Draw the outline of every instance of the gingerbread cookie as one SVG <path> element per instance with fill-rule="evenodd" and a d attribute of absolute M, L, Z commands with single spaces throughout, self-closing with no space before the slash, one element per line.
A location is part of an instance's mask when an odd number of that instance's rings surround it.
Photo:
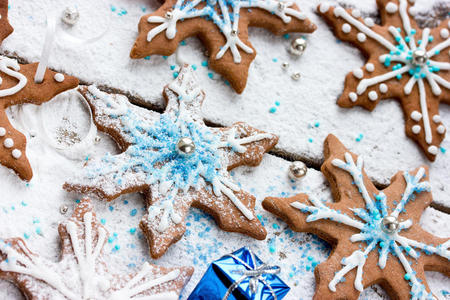
<path fill-rule="evenodd" d="M 391 185 L 381 191 L 374 186 L 364 171 L 362 158 L 352 154 L 334 135 L 328 135 L 324 145 L 325 161 L 321 169 L 330 184 L 335 202 L 325 203 L 316 199 L 310 199 L 303 193 L 290 198 L 266 198 L 263 202 L 263 207 L 283 219 L 296 231 L 313 233 L 330 243 L 333 249 L 329 258 L 315 269 L 316 285 L 315 299 L 357 299 L 363 288 L 379 283 L 393 299 L 429 299 L 431 295 L 425 276 L 425 271 L 438 271 L 450 276 L 450 240 L 436 237 L 422 229 L 419 223 L 422 214 L 432 201 L 427 167 L 421 167 L 411 172 L 399 172 L 391 180 Z"/>
<path fill-rule="evenodd" d="M 44 79 L 41 83 L 35 83 L 34 78 L 38 63 L 21 65 L 16 60 L 4 56 L 0 56 L 0 141 L 2 145 L 0 149 L 0 163 L 5 166 L 14 170 L 22 180 L 30 180 L 33 174 L 31 167 L 25 154 L 26 148 L 26 137 L 12 126 L 9 121 L 5 109 L 10 106 L 26 103 L 30 103 L 39 105 L 50 100 L 58 94 L 66 90 L 74 88 L 78 86 L 78 80 L 74 77 L 65 75 L 48 70 L 46 71 Z"/>
<path fill-rule="evenodd" d="M 68 221 L 59 225 L 59 232 L 62 250 L 61 259 L 58 263 L 51 262 L 30 251 L 23 240 L 19 238 L 4 240 L 0 239 L 0 278 L 8 280 L 17 285 L 26 298 L 39 300 L 64 299 L 78 300 L 83 299 L 100 299 L 121 300 L 141 298 L 150 299 L 167 299 L 177 300 L 182 289 L 193 273 L 193 267 L 166 268 L 145 263 L 137 273 L 123 275 L 112 273 L 108 265 L 108 261 L 103 252 L 103 248 L 108 238 L 108 233 L 97 219 L 91 203 L 89 199 L 83 199 L 78 203 L 72 216 Z"/>
<path fill-rule="evenodd" d="M 369 110 L 373 110 L 380 100 L 394 98 L 400 100 L 406 120 L 406 134 L 420 145 L 426 155 L 430 160 L 434 161 L 439 151 L 439 146 L 445 136 L 446 130 L 439 115 L 439 101 L 450 103 L 450 67 L 449 50 L 450 44 L 449 31 L 450 21 L 442 21 L 439 27 L 432 29 L 420 29 L 411 15 L 411 8 L 406 0 L 376 0 L 380 11 L 382 25 L 378 25 L 370 18 L 363 19 L 359 10 L 346 10 L 341 7 L 332 7 L 326 3 L 319 5 L 318 11 L 333 28 L 336 36 L 340 39 L 349 42 L 360 50 L 368 58 L 364 67 L 355 69 L 346 76 L 344 92 L 338 100 L 338 104 L 343 107 L 361 106 Z"/>
<path fill-rule="evenodd" d="M 108 201 L 126 193 L 143 191 L 147 193 L 146 199 L 148 210 L 140 225 L 148 239 L 152 257 L 157 258 L 164 254 L 168 247 L 182 237 L 186 229 L 184 220 L 191 206 L 200 208 L 212 215 L 223 230 L 242 233 L 258 239 L 264 239 L 267 233 L 254 214 L 255 198 L 242 190 L 232 179 L 228 171 L 240 165 L 255 166 L 259 164 L 264 153 L 274 147 L 278 140 L 276 136 L 253 128 L 243 123 L 238 123 L 226 128 L 210 128 L 205 126 L 201 113 L 201 106 L 205 95 L 198 86 L 192 70 L 189 66 L 184 66 L 176 79 L 163 90 L 167 105 L 165 113 L 161 114 L 130 104 L 126 97 L 103 93 L 93 86 L 81 89 L 82 93 L 90 104 L 94 113 L 94 120 L 99 129 L 111 135 L 124 151 L 118 155 L 107 155 L 99 160 L 88 161 L 87 165 L 80 175 L 68 181 L 65 185 L 65 189 L 82 193 L 94 193 Z"/>
<path fill-rule="evenodd" d="M 0 0 L 0 43 L 13 32 L 13 29 L 8 20 L 8 8 L 9 10 L 8 4 L 8 0 Z"/>
<path fill-rule="evenodd" d="M 152 54 L 169 55 L 175 52 L 180 42 L 191 36 L 198 36 L 208 50 L 209 56 L 209 66 L 224 77 L 238 93 L 242 93 L 246 85 L 249 66 L 257 54 L 248 39 L 248 27 L 250 26 L 266 28 L 275 34 L 281 35 L 289 32 L 301 32 L 312 33 L 317 27 L 310 22 L 293 1 L 287 0 L 256 0 L 250 1 L 234 0 L 228 1 L 220 0 L 216 1 L 196 0 L 166 0 L 162 6 L 155 12 L 142 17 L 139 24 L 139 35 L 129 55 L 133 58 L 143 58 Z"/>

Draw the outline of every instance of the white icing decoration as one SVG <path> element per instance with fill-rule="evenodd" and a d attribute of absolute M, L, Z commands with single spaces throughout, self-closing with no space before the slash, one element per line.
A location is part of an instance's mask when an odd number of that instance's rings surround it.
<path fill-rule="evenodd" d="M 61 82 L 63 82 L 65 78 L 63 74 L 60 73 L 56 73 L 54 76 L 54 80 L 60 83 Z"/>
<path fill-rule="evenodd" d="M 344 23 L 342 26 L 342 31 L 347 34 L 348 33 L 350 33 L 351 29 L 351 27 L 348 23 Z"/>
<path fill-rule="evenodd" d="M 391 14 L 393 14 L 397 12 L 398 11 L 398 7 L 395 3 L 391 2 L 388 2 L 386 6 L 386 11 Z"/>
<path fill-rule="evenodd" d="M 360 10 L 356 9 L 353 9 L 351 13 L 352 13 L 352 16 L 356 18 L 360 18 L 361 16 L 361 14 Z"/>
<path fill-rule="evenodd" d="M 449 30 L 445 28 L 444 28 L 440 30 L 440 34 L 441 38 L 446 39 L 449 37 Z"/>
<path fill-rule="evenodd" d="M 437 155 L 438 151 L 438 148 L 435 146 L 433 145 L 428 148 L 428 152 L 433 155 Z"/>
<path fill-rule="evenodd" d="M 385 84 L 383 83 L 379 85 L 379 88 L 380 92 L 384 94 L 385 92 L 386 94 L 388 90 L 388 86 Z"/>
<path fill-rule="evenodd" d="M 438 246 L 430 245 L 407 238 L 401 235 L 401 231 L 409 229 L 413 224 L 412 220 L 408 219 L 399 223 L 399 230 L 390 234 L 383 231 L 382 226 L 382 219 L 388 216 L 387 197 L 383 192 L 373 195 L 368 192 L 365 183 L 366 178 L 363 174 L 363 161 L 361 157 L 357 157 L 356 164 L 350 152 L 344 154 L 345 161 L 338 159 L 332 160 L 332 165 L 345 171 L 352 176 L 355 187 L 365 202 L 365 208 L 351 208 L 356 218 L 352 217 L 337 210 L 332 209 L 320 201 L 310 198 L 311 206 L 298 202 L 291 202 L 291 206 L 309 214 L 305 221 L 312 222 L 323 219 L 353 227 L 361 232 L 351 236 L 350 241 L 354 243 L 360 242 L 360 249 L 356 250 L 349 256 L 342 259 L 341 263 L 343 267 L 337 272 L 327 286 L 334 293 L 338 284 L 344 281 L 347 273 L 356 268 L 356 275 L 354 281 L 354 287 L 359 291 L 363 290 L 363 275 L 366 259 L 371 251 L 379 254 L 378 267 L 384 270 L 390 251 L 394 252 L 396 256 L 390 255 L 391 259 L 398 259 L 410 278 L 412 299 L 425 299 L 429 295 L 424 285 L 418 280 L 412 267 L 413 263 L 408 261 L 403 254 L 404 251 L 414 259 L 418 259 L 419 255 L 416 249 L 420 250 L 429 254 L 435 254 L 450 260 L 450 240 Z M 421 167 L 413 177 L 407 172 L 403 173 L 406 184 L 405 189 L 391 214 L 393 218 L 398 218 L 399 214 L 405 211 L 405 205 L 413 199 L 414 195 L 431 189 L 428 181 L 421 181 L 425 176 L 425 169 Z M 376 247 L 381 247 L 378 252 Z M 376 205 L 373 196 L 378 203 Z"/>
<path fill-rule="evenodd" d="M 6 138 L 4 141 L 4 147 L 8 148 L 12 148 L 14 146 L 14 142 L 13 139 L 10 138 Z"/>
<path fill-rule="evenodd" d="M 349 95 L 349 97 L 352 102 L 356 102 L 357 98 L 357 94 L 353 92 L 350 92 Z"/>
<path fill-rule="evenodd" d="M 368 72 L 373 72 L 375 69 L 374 65 L 371 63 L 367 63 L 365 67 Z"/>
<path fill-rule="evenodd" d="M 414 134 L 418 134 L 421 130 L 421 126 L 419 125 L 416 125 L 412 126 L 412 131 Z"/>
<path fill-rule="evenodd" d="M 376 101 L 378 98 L 378 94 L 374 91 L 370 91 L 368 94 L 369 100 L 374 101 Z"/>
<path fill-rule="evenodd" d="M 319 7 L 319 11 L 322 13 L 325 13 L 329 11 L 330 5 L 327 3 L 321 3 Z"/>
<path fill-rule="evenodd" d="M 422 119 L 422 115 L 421 113 L 417 111 L 413 111 L 411 114 L 411 119 L 413 119 L 413 120 L 418 122 L 419 121 Z"/>
<path fill-rule="evenodd" d="M 444 134 L 445 132 L 445 126 L 441 125 L 439 125 L 436 130 L 438 130 L 436 131 L 440 134 Z"/>
<path fill-rule="evenodd" d="M 21 157 L 22 153 L 19 149 L 13 149 L 12 151 L 12 155 L 15 159 L 19 159 Z"/>
<path fill-rule="evenodd" d="M 6 134 L 6 129 L 4 127 L 0 127 L 0 136 L 5 136 Z"/>
<path fill-rule="evenodd" d="M 432 119 L 434 123 L 440 123 L 441 122 L 441 118 L 440 115 L 434 115 Z"/>
<path fill-rule="evenodd" d="M 363 33 L 361 33 L 361 32 L 357 34 L 357 38 L 359 42 L 365 42 L 367 40 L 367 36 Z"/>
<path fill-rule="evenodd" d="M 238 32 L 239 22 L 239 14 L 241 9 L 259 8 L 277 16 L 285 23 L 289 23 L 293 17 L 299 20 L 306 20 L 305 14 L 292 8 L 295 3 L 291 1 L 261 0 L 235 0 L 230 3 L 223 0 L 208 1 L 202 0 L 194 0 L 188 1 L 182 0 L 178 0 L 170 12 L 172 17 L 168 18 L 159 16 L 150 16 L 147 21 L 150 23 L 156 23 L 160 24 L 149 31 L 147 37 L 148 42 L 152 41 L 154 37 L 164 31 L 166 38 L 171 39 L 175 37 L 177 31 L 176 26 L 178 21 L 199 17 L 209 17 L 220 30 L 226 39 L 226 43 L 216 55 L 216 59 L 221 59 L 227 50 L 230 49 L 235 63 L 241 63 L 241 57 L 238 47 L 247 53 L 253 53 L 253 49 L 245 44 L 240 40 Z M 216 11 L 217 4 L 220 12 Z"/>
<path fill-rule="evenodd" d="M 357 78 L 359 79 L 363 78 L 363 73 L 362 69 L 356 68 L 358 69 L 354 69 L 353 71 L 353 75 Z"/>
<path fill-rule="evenodd" d="M 27 83 L 27 79 L 24 75 L 19 72 L 20 66 L 16 60 L 4 56 L 0 56 L 0 71 L 20 81 L 14 86 L 8 89 L 0 90 L 0 97 L 10 96 L 15 94 L 19 92 L 19 91 L 23 89 Z M 0 85 L 2 82 L 1 77 L 0 79 Z"/>
<path fill-rule="evenodd" d="M 374 19 L 367 17 L 369 18 L 365 18 L 364 21 L 364 23 L 369 27 L 373 27 L 375 24 L 373 20 Z"/>

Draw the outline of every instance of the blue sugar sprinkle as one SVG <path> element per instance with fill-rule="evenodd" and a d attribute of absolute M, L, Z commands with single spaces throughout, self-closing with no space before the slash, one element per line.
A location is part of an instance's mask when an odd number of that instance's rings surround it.
<path fill-rule="evenodd" d="M 180 45 L 185 46 L 186 44 L 186 40 L 185 42 L 184 40 L 180 42 Z"/>
<path fill-rule="evenodd" d="M 100 221 L 102 225 L 105 225 L 106 223 L 106 221 L 103 217 Z"/>
<path fill-rule="evenodd" d="M 162 56 L 164 60 L 167 60 L 168 56 Z"/>
<path fill-rule="evenodd" d="M 320 122 L 317 122 L 313 125 L 317 128 L 320 126 Z"/>
<path fill-rule="evenodd" d="M 271 107 L 269 110 L 270 113 L 275 113 L 277 109 L 275 107 Z"/>
<path fill-rule="evenodd" d="M 28 235 L 30 234 L 24 233 L 23 235 L 25 239 L 29 239 L 30 236 Z"/>
<path fill-rule="evenodd" d="M 197 65 L 196 64 L 192 64 L 191 67 L 194 71 L 197 70 Z"/>
<path fill-rule="evenodd" d="M 202 61 L 201 64 L 203 67 L 207 67 L 208 66 L 208 62 L 206 61 Z"/>
<path fill-rule="evenodd" d="M 290 38 L 290 34 L 287 33 L 282 36 L 286 39 L 289 39 Z"/>
<path fill-rule="evenodd" d="M 280 106 L 280 102 L 279 101 L 275 101 L 275 105 L 278 106 Z"/>
<path fill-rule="evenodd" d="M 130 214 L 131 216 L 135 216 L 137 213 L 137 209 L 132 209 L 134 210 L 131 210 Z"/>
<path fill-rule="evenodd" d="M 404 279 L 408 281 L 411 279 L 411 275 L 407 273 L 404 275 Z"/>
<path fill-rule="evenodd" d="M 124 200 L 123 202 L 126 206 L 129 202 L 127 200 Z"/>
<path fill-rule="evenodd" d="M 109 210 L 112 212 L 114 209 L 114 207 L 113 206 L 109 206 Z"/>
<path fill-rule="evenodd" d="M 150 60 L 151 56 L 147 56 L 143 58 L 146 60 Z"/>
<path fill-rule="evenodd" d="M 279 60 L 277 58 L 273 58 L 272 60 L 273 62 L 277 62 Z"/>
<path fill-rule="evenodd" d="M 170 68 L 172 70 L 173 70 L 177 67 L 175 65 L 171 65 Z"/>
<path fill-rule="evenodd" d="M 308 140 L 309 143 L 312 143 L 313 141 L 312 137 L 311 139 L 310 137 Z"/>
<path fill-rule="evenodd" d="M 440 151 L 444 154 L 446 153 L 446 149 L 444 147 L 440 147 Z"/>
<path fill-rule="evenodd" d="M 211 79 L 213 79 L 213 73 L 212 72 L 208 72 L 208 77 Z"/>
<path fill-rule="evenodd" d="M 42 235 L 42 231 L 40 227 L 37 227 L 35 231 L 37 233 L 35 234 Z"/>
<path fill-rule="evenodd" d="M 135 234 L 137 229 L 135 228 L 130 228 L 129 230 L 130 234 Z"/>
<path fill-rule="evenodd" d="M 179 74 L 179 72 L 173 72 L 173 78 L 177 78 Z"/>

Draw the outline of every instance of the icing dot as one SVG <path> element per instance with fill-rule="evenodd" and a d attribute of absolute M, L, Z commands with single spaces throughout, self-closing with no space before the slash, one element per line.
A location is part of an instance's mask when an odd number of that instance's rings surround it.
<path fill-rule="evenodd" d="M 398 11 L 398 7 L 395 3 L 391 2 L 388 2 L 386 6 L 386 11 L 391 14 L 392 14 Z"/>
<path fill-rule="evenodd" d="M 441 117 L 438 115 L 434 115 L 433 118 L 432 118 L 435 123 L 440 123 L 441 121 Z"/>
<path fill-rule="evenodd" d="M 409 12 L 411 16 L 413 16 L 417 15 L 417 8 L 413 6 L 412 5 L 409 9 Z"/>
<path fill-rule="evenodd" d="M 437 132 L 440 134 L 443 134 L 445 131 L 445 126 L 441 125 L 440 124 L 437 128 Z"/>
<path fill-rule="evenodd" d="M 357 99 L 357 94 L 353 92 L 350 92 L 349 95 L 350 100 L 353 102 L 355 102 Z"/>
<path fill-rule="evenodd" d="M 375 24 L 373 20 L 374 19 L 369 18 L 365 18 L 364 21 L 365 24 L 369 27 L 373 27 Z"/>
<path fill-rule="evenodd" d="M 388 86 L 385 84 L 383 83 L 379 85 L 379 89 L 381 93 L 386 93 L 388 90 Z"/>
<path fill-rule="evenodd" d="M 319 10 L 321 13 L 325 13 L 329 10 L 330 6 L 328 3 L 322 3 L 319 8 Z"/>
<path fill-rule="evenodd" d="M 4 127 L 0 127 L 0 136 L 5 136 L 6 132 L 6 129 Z"/>
<path fill-rule="evenodd" d="M 63 74 L 59 73 L 56 73 L 54 76 L 54 80 L 58 82 L 63 82 L 65 78 Z"/>
<path fill-rule="evenodd" d="M 433 145 L 434 146 L 430 146 L 428 149 L 428 152 L 433 155 L 437 155 L 438 151 L 438 148 L 437 147 Z"/>
<path fill-rule="evenodd" d="M 374 91 L 370 91 L 368 94 L 369 100 L 374 101 L 378 99 L 378 94 Z"/>
<path fill-rule="evenodd" d="M 362 69 L 354 69 L 353 72 L 353 74 L 356 78 L 361 79 L 363 77 L 363 73 Z"/>
<path fill-rule="evenodd" d="M 15 159 L 19 159 L 20 158 L 22 154 L 20 150 L 18 149 L 13 149 L 12 154 L 12 155 Z"/>
<path fill-rule="evenodd" d="M 448 38 L 450 34 L 449 35 L 449 30 L 445 28 L 444 28 L 440 30 L 440 36 L 444 39 Z"/>
<path fill-rule="evenodd" d="M 417 125 L 413 125 L 415 126 L 412 126 L 412 131 L 414 134 L 418 134 L 421 130 L 421 126 Z"/>
<path fill-rule="evenodd" d="M 342 7 L 336 7 L 333 12 L 335 16 L 336 17 L 340 17 L 345 11 Z"/>
<path fill-rule="evenodd" d="M 373 72 L 375 69 L 374 65 L 371 63 L 367 63 L 365 67 L 368 72 Z"/>
<path fill-rule="evenodd" d="M 417 121 L 417 122 L 421 120 L 422 116 L 422 114 L 421 113 L 417 111 L 413 111 L 411 114 L 411 118 L 415 121 Z"/>
<path fill-rule="evenodd" d="M 14 141 L 10 138 L 8 138 L 4 140 L 4 147 L 9 148 L 10 148 L 14 146 Z"/>
<path fill-rule="evenodd" d="M 353 10 L 352 11 L 352 16 L 355 18 L 359 18 L 361 17 L 361 13 L 360 10 L 356 9 L 355 9 Z"/>
<path fill-rule="evenodd" d="M 345 33 L 349 33 L 351 31 L 351 27 L 348 23 L 344 23 L 342 26 L 342 31 Z"/>
<path fill-rule="evenodd" d="M 367 38 L 365 34 L 360 32 L 360 33 L 357 34 L 357 37 L 358 41 L 363 42 L 365 42 Z"/>

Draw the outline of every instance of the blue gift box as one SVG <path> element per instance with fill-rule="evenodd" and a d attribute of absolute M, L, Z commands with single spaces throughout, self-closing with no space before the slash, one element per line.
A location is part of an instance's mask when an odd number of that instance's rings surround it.
<path fill-rule="evenodd" d="M 231 254 L 226 255 L 212 263 L 194 290 L 187 300 L 222 300 L 226 295 L 228 300 L 269 300 L 273 299 L 280 300 L 289 292 L 290 288 L 275 274 L 279 272 L 279 267 L 266 265 L 246 247 L 244 247 Z"/>

